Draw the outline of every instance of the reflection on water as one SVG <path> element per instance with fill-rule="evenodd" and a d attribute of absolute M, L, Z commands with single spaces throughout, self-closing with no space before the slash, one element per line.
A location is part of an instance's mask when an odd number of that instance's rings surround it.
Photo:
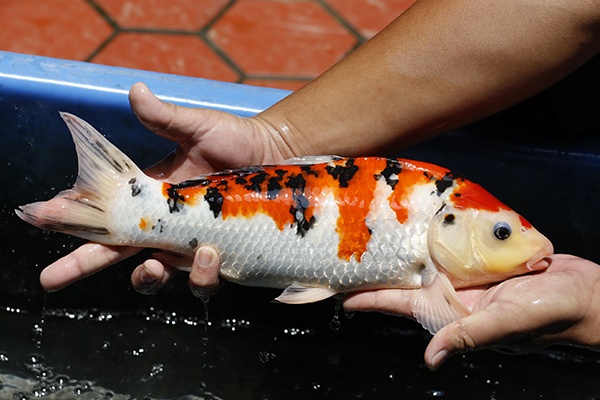
<path fill-rule="evenodd" d="M 407 399 L 462 398 L 594 398 L 600 395 L 600 387 L 597 377 L 600 372 L 600 362 L 594 353 L 562 349 L 545 350 L 531 355 L 510 356 L 494 352 L 482 352 L 456 357 L 435 373 L 428 371 L 422 360 L 422 353 L 429 337 L 420 327 L 406 320 L 358 313 L 350 321 L 341 315 L 336 330 L 328 326 L 335 303 L 328 302 L 328 312 L 314 312 L 312 321 L 302 315 L 295 326 L 287 317 L 270 320 L 280 312 L 267 312 L 267 308 L 290 309 L 284 314 L 294 314 L 294 308 L 269 304 L 258 309 L 270 315 L 236 313 L 216 307 L 208 328 L 199 304 L 198 314 L 149 307 L 135 313 L 112 312 L 96 310 L 45 309 L 44 332 L 38 349 L 36 327 L 42 317 L 40 313 L 4 310 L 0 312 L 3 341 L 0 345 L 0 399 L 31 399 L 41 397 L 51 399 L 203 399 L 342 398 L 346 399 L 403 397 Z"/>

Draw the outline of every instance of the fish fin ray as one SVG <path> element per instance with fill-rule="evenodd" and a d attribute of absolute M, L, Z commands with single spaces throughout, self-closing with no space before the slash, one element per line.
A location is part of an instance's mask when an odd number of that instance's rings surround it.
<path fill-rule="evenodd" d="M 338 293 L 330 290 L 331 289 L 316 287 L 306 287 L 296 283 L 293 283 L 284 290 L 281 295 L 274 300 L 274 301 L 287 304 L 302 304 L 316 302 L 333 296 Z"/>
<path fill-rule="evenodd" d="M 412 309 L 413 315 L 418 322 L 431 333 L 434 334 L 446 325 L 454 321 L 470 314 L 458 297 L 455 290 L 447 277 L 441 273 L 437 273 L 430 282 L 430 284 L 419 289 L 411 296 Z"/>
<path fill-rule="evenodd" d="M 110 222 L 111 205 L 120 183 L 128 181 L 132 178 L 143 175 L 142 171 L 124 154 L 88 123 L 72 114 L 60 113 L 73 137 L 78 157 L 78 175 L 73 188 L 61 192 L 52 199 L 45 202 L 37 202 L 22 206 L 15 210 L 17 215 L 25 221 L 39 228 L 56 231 L 107 244 L 121 244 L 111 231 Z"/>

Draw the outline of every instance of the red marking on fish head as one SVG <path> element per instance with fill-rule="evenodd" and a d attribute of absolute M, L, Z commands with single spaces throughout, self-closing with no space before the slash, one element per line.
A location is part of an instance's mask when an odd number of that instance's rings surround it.
<path fill-rule="evenodd" d="M 459 209 L 470 209 L 490 211 L 510 210 L 511 209 L 478 184 L 472 182 L 461 178 L 459 181 L 450 198 L 454 206 Z"/>

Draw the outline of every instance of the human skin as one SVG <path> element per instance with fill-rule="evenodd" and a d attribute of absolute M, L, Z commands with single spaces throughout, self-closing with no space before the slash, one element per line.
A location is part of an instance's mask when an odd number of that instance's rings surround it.
<path fill-rule="evenodd" d="M 207 172 L 258 164 L 277 162 L 293 156 L 321 154 L 336 154 L 350 156 L 387 153 L 392 149 L 403 148 L 495 112 L 530 96 L 558 81 L 598 52 L 600 43 L 600 8 L 590 1 L 526 0 L 483 2 L 479 0 L 420 0 L 379 34 L 315 80 L 255 117 L 245 119 L 211 110 L 190 109 L 159 102 L 144 85 L 134 85 L 130 92 L 131 107 L 143 124 L 156 133 L 178 143 L 178 150 L 147 172 L 150 176 L 177 182 Z M 39 277 L 44 288 L 53 291 L 94 273 L 136 253 L 140 249 L 112 247 L 88 243 L 47 267 Z M 201 248 L 196 256 L 189 281 L 195 293 L 208 294 L 217 287 L 218 257 L 214 249 Z M 168 281 L 175 271 L 159 256 L 142 264 L 132 274 L 132 283 L 140 292 L 153 293 Z M 374 292 L 347 300 L 346 306 L 358 309 L 375 309 L 380 295 Z M 446 336 L 450 325 L 435 336 L 428 350 Z M 432 354 L 429 364 L 434 369 L 437 365 Z M 458 341 L 448 354 L 462 346 Z M 567 264 L 589 263 L 578 259 Z M 443 342 L 439 349 L 452 347 Z M 476 347 L 487 345 L 474 341 Z"/>

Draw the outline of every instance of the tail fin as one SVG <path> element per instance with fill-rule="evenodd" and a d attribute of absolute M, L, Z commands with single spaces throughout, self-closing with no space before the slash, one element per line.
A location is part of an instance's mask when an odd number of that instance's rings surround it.
<path fill-rule="evenodd" d="M 78 157 L 78 176 L 73 188 L 62 192 L 49 201 L 32 203 L 18 208 L 15 213 L 25 221 L 39 228 L 65 233 L 106 244 L 118 244 L 115 237 L 111 231 L 110 222 L 111 203 L 120 184 L 142 174 L 141 170 L 124 154 L 89 124 L 83 120 L 71 114 L 61 112 L 60 114 L 70 130 L 75 144 Z"/>

